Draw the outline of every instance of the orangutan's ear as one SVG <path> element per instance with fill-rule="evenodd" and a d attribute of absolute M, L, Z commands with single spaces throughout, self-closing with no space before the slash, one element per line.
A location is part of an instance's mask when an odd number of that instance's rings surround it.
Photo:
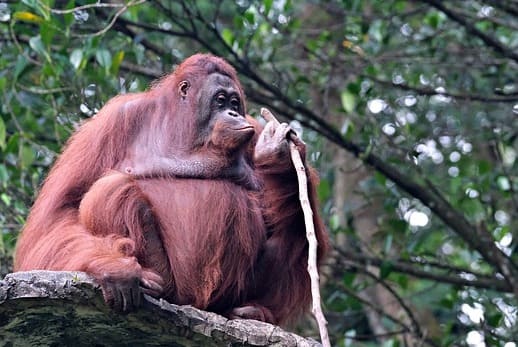
<path fill-rule="evenodd" d="M 190 87 L 190 83 L 188 81 L 184 80 L 185 81 L 181 81 L 178 85 L 178 89 L 179 93 L 183 99 L 184 98 L 187 96 L 187 91 L 188 91 Z"/>

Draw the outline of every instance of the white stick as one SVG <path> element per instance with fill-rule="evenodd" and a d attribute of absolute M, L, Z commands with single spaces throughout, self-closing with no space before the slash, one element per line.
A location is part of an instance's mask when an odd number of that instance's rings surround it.
<path fill-rule="evenodd" d="M 313 213 L 310 205 L 307 187 L 307 179 L 306 170 L 299 152 L 296 147 L 293 141 L 289 141 L 290 152 L 291 158 L 297 174 L 299 189 L 299 198 L 303 212 L 306 228 L 306 236 L 309 244 L 308 255 L 308 265 L 307 267 L 311 282 L 312 306 L 312 312 L 315 317 L 318 325 L 323 347 L 330 347 L 329 335 L 326 327 L 327 323 L 321 307 L 321 299 L 319 285 L 319 277 L 317 263 L 317 250 L 318 242 L 315 233 L 313 219 Z M 261 108 L 261 115 L 268 121 L 273 121 L 279 123 L 270 111 L 265 108 Z M 293 133 L 291 136 L 295 136 Z"/>

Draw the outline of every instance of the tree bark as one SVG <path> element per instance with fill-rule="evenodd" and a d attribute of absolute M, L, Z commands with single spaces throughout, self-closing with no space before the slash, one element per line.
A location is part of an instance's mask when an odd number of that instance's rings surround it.
<path fill-rule="evenodd" d="M 321 346 L 318 342 L 284 331 L 280 328 L 263 322 L 239 319 L 229 320 L 214 313 L 202 311 L 190 306 L 179 306 L 147 296 L 144 297 L 143 307 L 136 311 L 125 315 L 114 312 L 104 303 L 100 289 L 86 273 L 76 272 L 30 271 L 8 274 L 0 283 L 0 346 L 16 346 L 20 345 L 41 346 L 93 346 L 137 346 L 141 345 L 160 346 L 283 346 L 312 347 Z"/>

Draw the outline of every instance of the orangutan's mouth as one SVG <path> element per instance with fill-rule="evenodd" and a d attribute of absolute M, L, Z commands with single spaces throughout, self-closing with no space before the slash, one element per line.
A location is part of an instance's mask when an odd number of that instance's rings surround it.
<path fill-rule="evenodd" d="M 240 131 L 253 130 L 254 128 L 254 127 L 250 125 L 251 126 L 247 126 L 238 128 L 234 128 L 233 130 Z"/>

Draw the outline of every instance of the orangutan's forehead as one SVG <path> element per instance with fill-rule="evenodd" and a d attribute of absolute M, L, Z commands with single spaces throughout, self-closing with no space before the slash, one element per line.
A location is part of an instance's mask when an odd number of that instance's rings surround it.
<path fill-rule="evenodd" d="M 210 75 L 209 74 L 208 81 L 210 82 L 228 88 L 233 87 L 236 85 L 232 78 L 226 75 L 219 73 L 214 73 Z"/>

